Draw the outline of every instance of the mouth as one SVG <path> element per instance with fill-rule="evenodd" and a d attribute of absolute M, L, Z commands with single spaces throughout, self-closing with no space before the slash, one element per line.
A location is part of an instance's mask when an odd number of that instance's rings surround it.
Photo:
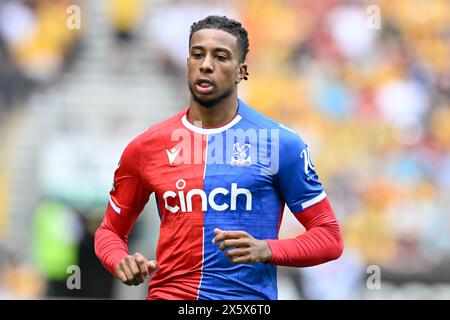
<path fill-rule="evenodd" d="M 196 82 L 196 91 L 201 94 L 205 95 L 211 93 L 215 87 L 214 82 L 206 78 L 199 78 Z"/>

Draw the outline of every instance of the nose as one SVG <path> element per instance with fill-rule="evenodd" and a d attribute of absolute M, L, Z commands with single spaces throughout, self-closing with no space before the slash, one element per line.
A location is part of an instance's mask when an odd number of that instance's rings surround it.
<path fill-rule="evenodd" d="M 211 73 L 213 70 L 213 66 L 212 61 L 209 55 L 207 55 L 203 60 L 200 65 L 200 71 L 203 73 Z"/>

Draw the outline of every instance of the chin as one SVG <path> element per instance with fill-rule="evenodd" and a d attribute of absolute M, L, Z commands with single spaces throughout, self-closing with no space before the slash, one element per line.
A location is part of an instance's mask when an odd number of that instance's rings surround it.
<path fill-rule="evenodd" d="M 194 100 L 199 104 L 204 107 L 207 108 L 211 108 L 218 104 L 219 101 L 221 100 L 213 97 L 207 98 L 200 97 L 196 95 L 193 95 Z"/>
<path fill-rule="evenodd" d="M 189 87 L 190 91 L 193 98 L 195 102 L 206 108 L 212 108 L 218 104 L 223 100 L 227 98 L 232 94 L 232 90 L 225 91 L 225 92 L 220 95 L 210 95 L 202 96 L 200 95 L 196 92 L 194 90 L 190 85 Z"/>

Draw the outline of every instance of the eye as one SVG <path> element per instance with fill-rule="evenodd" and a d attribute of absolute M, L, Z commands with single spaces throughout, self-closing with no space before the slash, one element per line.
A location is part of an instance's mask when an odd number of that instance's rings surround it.
<path fill-rule="evenodd" d="M 220 55 L 216 57 L 219 61 L 226 61 L 228 58 L 226 56 Z"/>
<path fill-rule="evenodd" d="M 195 59 L 200 59 L 202 56 L 203 55 L 199 52 L 194 52 L 190 55 Z"/>

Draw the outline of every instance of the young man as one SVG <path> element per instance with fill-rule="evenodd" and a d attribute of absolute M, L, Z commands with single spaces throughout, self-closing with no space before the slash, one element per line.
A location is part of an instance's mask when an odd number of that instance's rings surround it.
<path fill-rule="evenodd" d="M 296 133 L 257 112 L 238 99 L 237 85 L 248 76 L 245 60 L 249 45 L 247 33 L 240 23 L 225 17 L 210 16 L 192 25 L 189 42 L 188 71 L 188 85 L 191 93 L 189 107 L 166 121 L 153 126 L 133 140 L 124 151 L 114 177 L 114 181 L 104 219 L 96 233 L 95 244 L 96 254 L 109 271 L 127 285 L 138 285 L 151 275 L 147 299 L 277 299 L 276 265 L 301 267 L 317 265 L 338 258 L 344 249 L 339 225 L 316 174 L 306 145 Z M 140 253 L 128 254 L 127 237 L 135 221 L 153 192 L 155 193 L 161 222 L 160 233 L 155 260 L 148 260 Z M 285 202 L 307 231 L 293 239 L 277 240 Z"/>

